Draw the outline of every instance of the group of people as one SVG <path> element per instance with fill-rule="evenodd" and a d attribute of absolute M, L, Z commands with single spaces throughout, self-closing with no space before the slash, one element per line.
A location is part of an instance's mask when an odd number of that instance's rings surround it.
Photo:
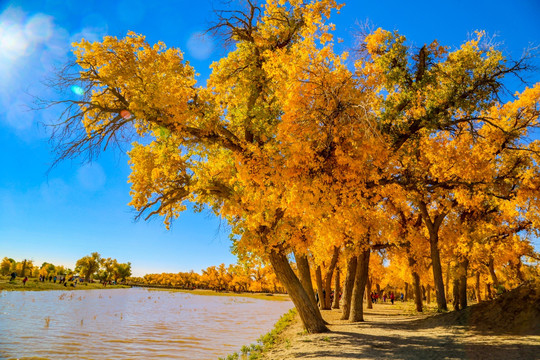
<path fill-rule="evenodd" d="M 58 279 L 59 284 L 66 284 L 66 281 L 73 281 L 73 276 L 71 276 L 68 280 L 65 275 L 61 275 L 58 277 L 55 275 L 49 275 L 48 277 L 45 275 L 40 275 L 39 278 L 39 282 L 45 282 L 47 281 L 56 283 Z"/>
<path fill-rule="evenodd" d="M 386 302 L 388 298 L 393 305 L 396 299 L 395 294 L 392 292 L 390 292 L 389 296 L 387 293 L 383 293 L 382 297 L 382 301 L 385 302 Z M 375 292 L 372 292 L 370 295 L 372 303 L 377 303 L 380 297 L 379 293 Z M 400 299 L 403 303 L 404 299 L 404 295 L 402 292 L 400 295 Z"/>
<path fill-rule="evenodd" d="M 78 281 L 82 281 L 81 279 L 77 279 L 72 276 L 70 276 L 68 280 L 65 275 L 62 275 L 58 277 L 55 275 L 54 276 L 50 275 L 51 276 L 40 275 L 38 280 L 40 281 L 38 282 L 45 282 L 47 281 L 56 283 L 58 281 L 59 284 L 63 284 L 67 287 L 68 286 L 67 282 L 73 282 L 69 285 L 73 287 L 75 287 L 76 286 Z M 17 276 L 18 275 L 14 272 L 13 271 L 10 275 L 10 282 L 13 282 Z M 25 276 L 22 280 L 23 286 L 25 286 L 28 280 L 28 276 Z"/>

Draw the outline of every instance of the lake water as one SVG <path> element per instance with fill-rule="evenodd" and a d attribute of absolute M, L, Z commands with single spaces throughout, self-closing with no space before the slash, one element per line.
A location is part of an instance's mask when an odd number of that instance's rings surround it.
<path fill-rule="evenodd" d="M 253 343 L 263 334 L 269 331 L 278 319 L 294 305 L 288 301 L 269 301 L 239 297 L 194 295 L 187 293 L 132 288 L 123 289 L 64 291 L 0 291 L 0 359 L 22 359 L 27 358 L 56 359 L 215 359 L 240 350 L 241 346 Z"/>

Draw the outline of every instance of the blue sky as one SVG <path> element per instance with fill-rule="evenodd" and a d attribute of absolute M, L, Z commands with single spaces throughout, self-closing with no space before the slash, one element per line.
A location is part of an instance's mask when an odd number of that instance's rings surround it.
<path fill-rule="evenodd" d="M 237 259 L 229 253 L 228 227 L 208 212 L 196 214 L 186 210 L 170 231 L 166 231 L 160 220 L 134 222 L 134 211 L 128 207 L 129 196 L 127 156 L 117 151 L 106 152 L 90 165 L 76 161 L 63 163 L 47 173 L 53 158 L 48 140 L 49 132 L 38 124 L 56 117 L 57 111 L 27 111 L 32 100 L 29 94 L 52 98 L 55 94 L 42 83 L 55 67 L 65 63 L 70 55 L 70 43 L 83 37 L 89 40 L 99 40 L 105 35 L 124 36 L 130 30 L 146 35 L 150 44 L 159 41 L 184 50 L 185 56 L 201 75 L 199 80 L 204 81 L 209 73 L 209 65 L 225 53 L 218 40 L 196 36 L 208 27 L 213 18 L 212 8 L 224 9 L 218 1 L 133 1 L 0 0 L 0 258 L 6 256 L 20 260 L 27 257 L 39 264 L 46 261 L 73 267 L 76 260 L 94 251 L 122 262 L 130 261 L 135 275 L 156 272 L 198 271 L 211 265 L 234 263 Z M 476 30 L 485 30 L 497 40 L 511 57 L 519 57 L 525 48 L 540 42 L 540 2 L 536 0 L 516 1 L 350 1 L 332 21 L 337 25 L 337 35 L 345 40 L 339 47 L 348 48 L 352 43 L 352 35 L 361 23 L 369 22 L 371 26 L 400 31 L 417 47 L 438 38 L 441 44 L 456 48 Z M 540 82 L 540 76 L 538 72 L 528 75 L 529 82 Z"/>

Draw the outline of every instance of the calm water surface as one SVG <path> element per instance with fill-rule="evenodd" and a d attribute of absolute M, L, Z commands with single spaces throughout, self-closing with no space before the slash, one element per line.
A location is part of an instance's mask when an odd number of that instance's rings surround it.
<path fill-rule="evenodd" d="M 47 359 L 216 359 L 239 350 L 242 346 L 255 342 L 259 336 L 269 331 L 281 315 L 293 307 L 292 302 L 270 301 L 237 297 L 192 295 L 188 293 L 157 291 L 138 288 L 123 289 L 66 291 L 12 291 L 0 291 L 0 359 L 20 359 L 33 357 Z"/>

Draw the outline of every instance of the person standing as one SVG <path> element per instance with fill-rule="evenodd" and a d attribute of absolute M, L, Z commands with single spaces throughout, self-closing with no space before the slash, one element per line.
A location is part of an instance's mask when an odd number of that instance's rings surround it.
<path fill-rule="evenodd" d="M 23 280 L 23 285 L 24 287 L 27 281 L 28 281 L 28 277 L 26 275 Z"/>

